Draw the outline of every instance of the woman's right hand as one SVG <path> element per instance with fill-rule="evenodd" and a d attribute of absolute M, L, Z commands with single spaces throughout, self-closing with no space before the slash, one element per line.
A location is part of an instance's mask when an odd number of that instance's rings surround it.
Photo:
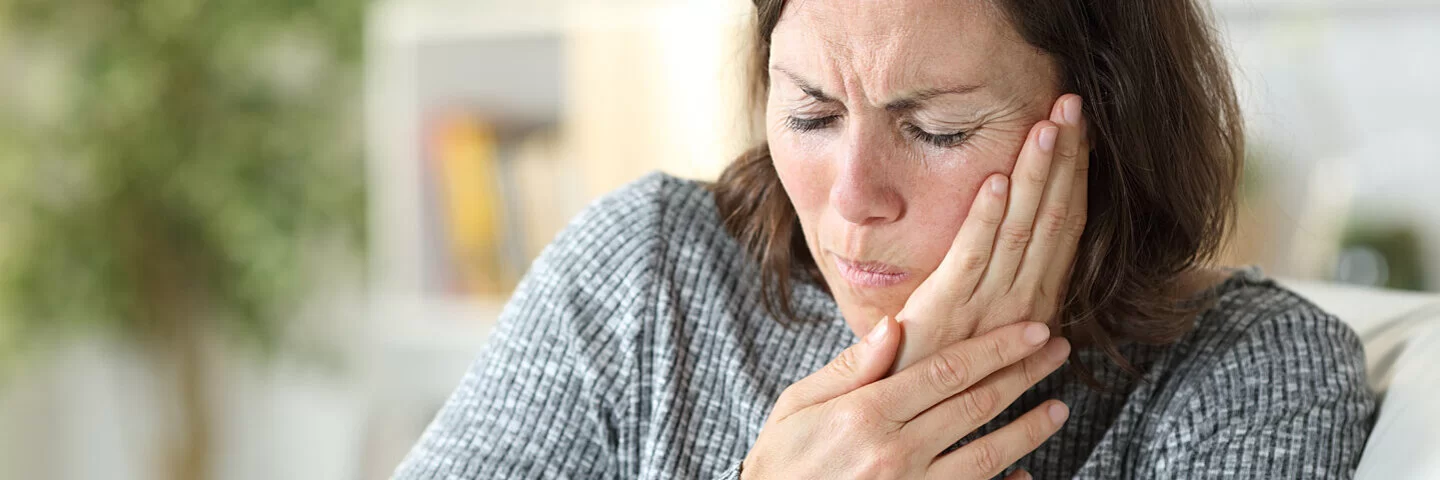
<path fill-rule="evenodd" d="M 1042 323 L 1022 321 L 948 346 L 889 377 L 885 376 L 895 358 L 901 337 L 897 323 L 886 317 L 859 343 L 850 347 L 822 369 L 792 385 L 782 393 L 742 466 L 743 480 L 810 478 L 918 479 L 986 479 L 994 477 L 1058 431 L 1069 411 L 1060 401 L 1047 401 L 1009 424 L 958 449 L 941 455 L 953 443 L 989 422 L 1022 393 L 1062 365 L 1071 348 L 1064 338 L 1050 338 L 1050 329 Z M 1028 474 L 1017 470 L 1009 479 L 1027 478 Z"/>

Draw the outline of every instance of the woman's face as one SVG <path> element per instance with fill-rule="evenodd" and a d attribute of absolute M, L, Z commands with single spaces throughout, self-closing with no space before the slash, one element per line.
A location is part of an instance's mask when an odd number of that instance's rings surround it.
<path fill-rule="evenodd" d="M 781 180 L 799 216 L 809 248 L 853 331 L 864 332 L 883 315 L 896 315 L 910 294 L 940 265 L 983 180 L 995 172 L 1009 174 L 1031 126 L 1048 116 L 1052 102 L 1060 96 L 1058 69 L 1047 55 L 1023 41 L 989 0 L 793 0 L 788 3 L 772 35 L 766 138 Z"/>

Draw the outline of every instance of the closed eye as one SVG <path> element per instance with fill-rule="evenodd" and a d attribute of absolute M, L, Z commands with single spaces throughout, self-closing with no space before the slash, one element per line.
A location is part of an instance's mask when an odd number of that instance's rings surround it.
<path fill-rule="evenodd" d="M 830 116 L 816 118 L 788 117 L 785 122 L 787 127 L 798 132 L 806 132 L 824 128 L 830 126 L 836 120 L 837 116 L 832 115 Z"/>
<path fill-rule="evenodd" d="M 960 145 L 968 136 L 968 132 L 964 131 L 959 131 L 947 133 L 932 133 L 911 124 L 906 124 L 904 128 L 915 139 L 938 147 L 947 148 Z"/>

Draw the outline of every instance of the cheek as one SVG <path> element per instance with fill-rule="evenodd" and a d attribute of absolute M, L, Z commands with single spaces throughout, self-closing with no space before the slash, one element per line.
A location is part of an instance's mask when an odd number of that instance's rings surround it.
<path fill-rule="evenodd" d="M 927 270 L 937 267 L 948 251 L 956 234 L 965 220 L 979 185 L 987 174 L 977 170 L 967 169 L 917 179 L 907 201 L 910 207 L 905 230 L 906 242 L 913 249 L 913 253 Z"/>
<path fill-rule="evenodd" d="M 946 168 L 926 172 L 925 176 L 914 179 L 915 183 L 929 182 L 928 187 L 920 191 L 914 201 L 922 206 L 920 211 L 944 211 L 947 215 L 943 218 L 930 218 L 931 221 L 949 220 L 942 222 L 956 232 L 967 216 L 974 199 L 984 181 L 994 174 L 1011 175 L 1025 140 L 1025 133 L 1019 130 L 994 133 L 986 138 L 977 138 L 962 154 L 966 159 L 962 162 L 944 164 Z"/>
<path fill-rule="evenodd" d="M 771 132 L 768 142 L 772 159 L 778 175 L 802 223 L 808 227 L 827 207 L 831 180 L 833 179 L 833 163 L 828 161 L 823 154 L 812 147 L 805 145 L 784 132 Z"/>
<path fill-rule="evenodd" d="M 946 167 L 926 169 L 911 177 L 907 202 L 909 206 L 906 231 L 907 243 L 911 245 L 916 256 L 929 270 L 938 267 L 952 244 L 955 236 L 968 216 L 971 207 L 985 180 L 995 173 L 1009 175 L 1013 169 L 1019 147 L 1011 147 L 1008 142 L 995 142 L 991 145 L 977 144 L 964 152 L 965 161 L 945 163 Z"/>

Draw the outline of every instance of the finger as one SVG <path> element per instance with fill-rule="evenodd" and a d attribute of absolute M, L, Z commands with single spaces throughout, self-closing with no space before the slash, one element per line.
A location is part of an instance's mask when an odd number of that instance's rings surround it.
<path fill-rule="evenodd" d="M 1025 470 L 1022 467 L 1021 469 L 1017 469 L 1003 479 L 1004 480 L 1033 480 L 1033 477 Z"/>
<path fill-rule="evenodd" d="M 1073 185 L 1070 194 L 1068 218 L 1056 258 L 1068 263 L 1067 268 L 1050 270 L 1043 281 L 1042 288 L 1048 292 L 1056 292 L 1057 298 L 1062 298 L 1073 267 L 1074 257 L 1083 234 L 1088 218 L 1088 176 L 1090 161 L 1090 148 L 1088 124 L 1082 115 L 1079 119 L 1080 127 L 1079 132 L 1080 152 L 1075 163 Z"/>
<path fill-rule="evenodd" d="M 1050 329 L 1044 324 L 1033 322 L 1022 322 L 997 329 L 980 336 L 968 339 L 947 347 L 884 379 L 863 388 L 856 392 L 875 405 L 882 405 L 887 419 L 899 423 L 907 422 L 934 406 L 969 388 L 997 371 L 1025 358 L 1040 349 L 1050 336 Z"/>
<path fill-rule="evenodd" d="M 968 299 L 983 276 L 991 258 L 997 230 L 1004 216 L 1009 181 L 1004 175 L 996 174 L 990 176 L 977 194 L 965 219 L 942 263 L 925 283 L 934 282 L 934 286 L 947 294 L 938 296 L 955 305 L 962 304 Z M 928 311 L 932 308 L 948 311 L 949 305 L 941 306 L 919 306 L 927 313 L 942 313 Z"/>
<path fill-rule="evenodd" d="M 1052 153 L 1058 134 L 1058 127 L 1050 121 L 1041 121 L 1034 126 L 1016 162 L 1014 170 L 1010 176 L 1011 181 L 1010 196 L 1002 223 L 998 230 L 993 257 L 979 289 L 1002 293 L 1008 291 L 1011 286 L 1025 250 L 1031 238 L 1036 211 L 1044 191 L 1049 175 Z"/>
<path fill-rule="evenodd" d="M 966 435 L 988 423 L 1031 387 L 1063 365 L 1071 347 L 1065 338 L 1054 338 L 1039 352 L 984 379 L 965 391 L 939 404 L 917 417 L 901 429 L 910 438 L 922 439 L 937 455 Z"/>
<path fill-rule="evenodd" d="M 1068 94 L 1058 99 L 1051 115 L 1051 120 L 1059 125 L 1059 132 L 1054 151 L 1050 176 L 1035 219 L 1033 233 L 1016 276 L 1016 284 L 1024 288 L 1037 289 L 1047 298 L 1055 298 L 1056 291 L 1048 288 L 1043 281 L 1051 270 L 1069 268 L 1069 258 L 1058 256 L 1060 244 L 1069 240 L 1065 235 L 1069 219 L 1070 205 L 1079 157 L 1088 155 L 1082 140 L 1084 133 L 1083 117 L 1081 111 L 1081 99 L 1078 95 Z"/>
<path fill-rule="evenodd" d="M 972 473 L 977 478 L 992 478 L 1009 466 L 1031 452 L 1058 431 L 1069 414 L 1068 408 L 1060 401 L 1048 401 L 1009 424 L 954 451 L 936 459 L 927 472 L 927 478 L 952 478 L 959 472 Z"/>
<path fill-rule="evenodd" d="M 991 258 L 996 231 L 1003 217 L 1009 181 L 1004 175 L 994 174 L 989 177 L 979 190 L 962 225 L 940 266 L 913 292 L 895 319 L 902 324 L 910 319 L 950 319 L 956 308 L 968 301 L 982 278 Z M 905 342 L 912 341 L 924 342 L 929 339 L 915 338 L 902 338 L 900 352 L 890 370 L 891 374 L 917 362 L 922 352 L 906 347 Z"/>
<path fill-rule="evenodd" d="M 807 407 L 825 402 L 873 382 L 882 377 L 888 370 L 898 349 L 899 339 L 898 324 L 887 316 L 883 318 L 868 332 L 862 341 L 848 348 L 820 370 L 794 383 L 780 395 L 772 412 L 772 421 L 777 421 Z"/>

